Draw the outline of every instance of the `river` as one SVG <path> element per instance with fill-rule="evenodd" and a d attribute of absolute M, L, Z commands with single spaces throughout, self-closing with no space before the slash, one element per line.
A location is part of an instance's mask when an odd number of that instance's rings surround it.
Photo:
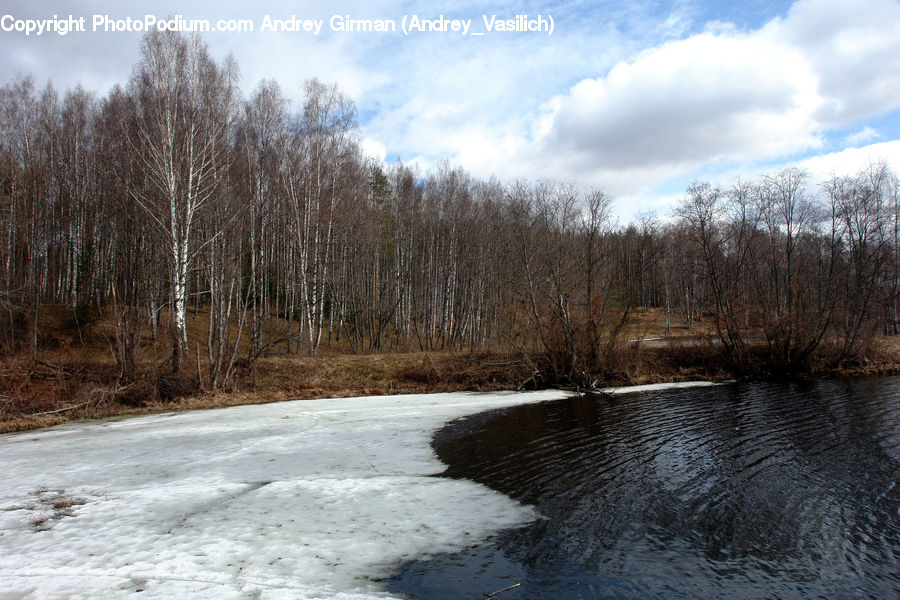
<path fill-rule="evenodd" d="M 461 600 L 516 586 L 496 596 L 504 600 L 531 598 L 900 598 L 900 377 L 883 377 L 806 383 L 747 383 L 616 396 L 587 396 L 492 411 L 458 419 L 435 434 L 433 448 L 447 467 L 445 477 L 473 480 L 537 508 L 542 517 L 526 526 L 505 531 L 468 550 L 404 564 L 390 582 L 391 591 L 417 598 Z"/>

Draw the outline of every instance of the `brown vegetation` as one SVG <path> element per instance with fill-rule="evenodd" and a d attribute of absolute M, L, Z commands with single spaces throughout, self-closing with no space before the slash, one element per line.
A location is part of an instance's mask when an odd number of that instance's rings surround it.
<path fill-rule="evenodd" d="M 204 409 L 302 399 L 466 390 L 481 391 L 522 389 L 562 384 L 533 369 L 536 363 L 547 358 L 536 355 L 526 359 L 516 353 L 454 351 L 353 354 L 339 344 L 324 347 L 317 357 L 283 352 L 248 363 L 240 360 L 227 390 L 212 390 L 199 376 L 173 376 L 168 368 L 168 343 L 145 336 L 140 345 L 137 373 L 131 381 L 123 384 L 109 346 L 114 327 L 107 317 L 80 331 L 65 326 L 67 306 L 46 307 L 43 317 L 60 327 L 34 355 L 26 351 L 0 358 L 0 433 L 29 430 L 73 421 L 160 412 Z M 714 329 L 709 322 L 691 327 L 674 327 L 666 337 L 664 310 L 635 311 L 624 328 L 623 341 L 603 374 L 587 383 L 596 387 L 704 379 L 721 380 L 738 375 L 712 340 Z M 823 362 L 813 371 L 817 374 L 899 372 L 900 339 L 879 337 L 878 348 L 866 362 L 835 369 L 831 363 Z M 209 325 L 201 312 L 188 320 L 189 333 Z M 758 345 L 755 351 L 765 354 L 765 345 Z M 761 370 L 747 375 L 772 375 Z M 199 373 L 206 368 L 201 357 Z"/>

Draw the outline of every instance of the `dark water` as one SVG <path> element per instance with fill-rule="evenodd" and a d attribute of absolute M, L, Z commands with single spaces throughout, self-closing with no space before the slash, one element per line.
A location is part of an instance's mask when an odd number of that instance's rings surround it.
<path fill-rule="evenodd" d="M 403 565 L 389 588 L 415 598 L 459 600 L 479 597 L 517 583 L 521 585 L 497 596 L 503 600 L 530 598 L 900 598 L 900 377 L 804 384 L 741 384 L 611 397 L 584 397 L 481 414 L 452 422 L 435 436 L 434 446 L 450 477 L 469 478 L 536 507 L 544 518 L 524 528 L 506 532 L 468 551 Z"/>

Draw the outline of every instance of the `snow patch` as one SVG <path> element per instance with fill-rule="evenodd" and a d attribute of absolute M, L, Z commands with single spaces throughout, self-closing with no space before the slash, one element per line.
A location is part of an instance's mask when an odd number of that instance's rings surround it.
<path fill-rule="evenodd" d="M 444 468 L 429 446 L 433 431 L 452 419 L 489 409 L 562 398 L 565 391 L 521 393 L 458 393 L 301 401 L 67 426 L 0 437 L 0 587 L 4 598 L 125 598 L 138 591 L 146 598 L 244 599 L 330 598 L 344 600 L 388 597 L 380 583 L 401 561 L 464 549 L 503 529 L 520 526 L 536 518 L 534 510 L 476 483 L 439 477 Z M 35 503 L 66 505 L 51 527 L 34 527 Z"/>
<path fill-rule="evenodd" d="M 659 391 L 661 390 L 711 386 L 722 385 L 719 383 L 705 381 L 690 381 L 686 382 L 676 382 L 616 387 L 609 387 L 598 390 L 602 393 L 611 394 L 620 394 Z"/>

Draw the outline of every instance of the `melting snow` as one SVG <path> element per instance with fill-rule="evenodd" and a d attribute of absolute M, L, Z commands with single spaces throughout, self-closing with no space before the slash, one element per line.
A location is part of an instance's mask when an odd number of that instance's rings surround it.
<path fill-rule="evenodd" d="M 678 382 L 638 385 L 636 386 L 609 387 L 598 390 L 602 393 L 613 394 L 636 393 L 657 391 L 671 389 L 690 388 L 695 387 L 716 386 L 722 384 L 706 381 L 689 381 L 685 382 Z"/>
<path fill-rule="evenodd" d="M 500 530 L 525 524 L 536 517 L 532 509 L 475 483 L 438 477 L 444 468 L 430 449 L 431 432 L 449 420 L 483 410 L 564 397 L 563 391 L 527 393 L 463 393 L 301 401 L 58 427 L 43 431 L 0 436 L 0 599 L 51 598 L 125 598 L 138 591 L 145 598 L 292 598 L 364 599 L 388 597 L 378 582 L 403 560 L 463 549 Z"/>

